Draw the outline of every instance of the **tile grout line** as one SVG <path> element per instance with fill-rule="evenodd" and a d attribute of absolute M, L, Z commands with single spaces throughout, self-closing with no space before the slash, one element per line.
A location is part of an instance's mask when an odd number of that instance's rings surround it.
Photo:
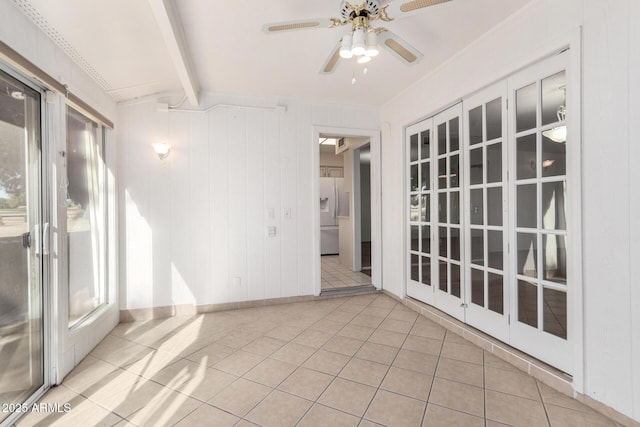
<path fill-rule="evenodd" d="M 403 341 L 398 350 L 398 351 L 389 365 L 385 374 L 381 380 L 378 386 L 374 395 L 368 405 L 362 417 L 362 421 L 363 420 L 373 401 L 377 395 L 380 390 L 382 385 L 395 361 L 400 353 L 410 334 L 410 332 L 414 327 L 418 317 L 416 316 L 412 322 L 410 327 Z M 397 307 L 400 305 L 397 301 L 396 303 L 389 313 L 376 329 L 376 331 L 380 327 L 393 311 Z M 425 409 L 427 404 L 425 401 Z"/>
<path fill-rule="evenodd" d="M 444 345 L 445 343 L 448 330 L 445 329 L 445 333 L 442 339 L 442 344 L 441 344 L 439 353 L 437 357 L 436 367 L 434 369 L 431 386 L 428 393 L 425 408 L 422 419 L 422 424 L 424 424 L 428 408 L 436 377 L 437 370 L 440 362 L 440 358 L 442 357 L 442 353 L 444 349 Z"/>
<path fill-rule="evenodd" d="M 551 426 L 551 422 L 549 416 L 546 405 L 539 386 L 538 380 L 533 380 L 535 381 L 536 389 L 540 398 L 540 401 L 543 407 L 548 426 Z"/>
<path fill-rule="evenodd" d="M 310 402 L 312 403 L 309 407 L 299 419 L 296 423 L 297 426 L 300 423 L 316 404 L 320 405 L 318 400 L 322 395 L 330 386 L 337 376 L 334 376 L 334 379 L 325 386 L 323 390 L 319 393 L 317 398 L 313 401 Z M 297 371 L 298 369 L 303 368 L 303 364 L 307 361 L 323 347 L 320 347 L 313 353 L 303 362 L 285 379 L 276 387 L 276 389 Z M 340 307 L 345 304 L 348 300 L 341 304 L 317 322 L 327 319 L 328 316 L 336 311 Z M 280 390 L 281 392 L 286 393 L 299 398 L 303 397 L 288 392 L 284 390 Z M 340 329 L 340 330 L 333 334 L 331 338 L 326 342 L 329 342 L 333 338 L 337 336 L 337 332 L 341 331 L 346 325 Z M 304 369 L 309 369 L 308 367 Z"/>
<path fill-rule="evenodd" d="M 339 376 L 340 373 L 349 362 L 347 362 L 339 372 L 335 375 L 333 375 L 333 379 L 329 382 L 318 396 L 313 403 L 298 421 L 296 424 L 297 426 L 307 414 L 316 404 L 321 405 L 346 414 L 353 416 L 354 415 L 336 408 L 319 403 L 318 401 L 320 398 Z M 332 337 L 326 342 L 329 342 L 332 338 L 336 337 L 338 332 L 342 331 L 353 319 L 362 313 L 362 311 L 372 303 L 370 302 L 366 306 L 352 317 L 342 328 L 332 335 Z M 335 312 L 338 308 L 343 306 L 347 302 L 353 298 L 348 298 L 346 301 L 324 317 L 322 318 L 324 319 L 331 314 Z M 305 362 L 320 350 L 323 348 L 321 347 L 304 361 Z M 363 340 L 363 342 L 355 353 L 363 346 L 366 341 L 367 340 Z M 360 422 L 362 421 L 363 417 L 357 417 L 360 418 Z M 329 350 L 325 350 L 323 351 L 333 352 Z M 351 356 L 350 361 L 355 356 Z M 318 372 L 325 373 L 327 372 L 315 371 Z M 349 337 L 345 337 L 345 338 L 353 339 Z M 372 332 L 369 337 L 374 333 Z M 335 354 L 341 354 L 340 352 Z M 305 369 L 310 369 L 309 367 Z M 302 367 L 302 365 L 299 366 Z"/>
<path fill-rule="evenodd" d="M 482 366 L 483 392 L 483 400 L 484 420 L 484 426 L 487 427 L 487 401 L 486 374 L 486 352 L 484 349 L 482 352 L 483 363 Z"/>

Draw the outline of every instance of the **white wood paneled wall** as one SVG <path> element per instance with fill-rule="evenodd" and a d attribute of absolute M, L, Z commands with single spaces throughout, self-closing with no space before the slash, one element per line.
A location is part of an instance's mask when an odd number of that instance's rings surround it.
<path fill-rule="evenodd" d="M 121 309 L 161 307 L 186 304 L 203 305 L 313 294 L 313 245 L 312 150 L 318 150 L 318 142 L 312 140 L 312 125 L 359 128 L 378 128 L 377 108 L 316 103 L 291 99 L 267 99 L 207 94 L 202 105 L 226 104 L 263 106 L 286 105 L 287 111 L 219 107 L 205 113 L 157 112 L 155 98 L 120 104 L 118 123 L 121 262 Z M 153 151 L 152 143 L 165 140 L 173 147 L 170 156 L 162 162 Z M 267 237 L 266 226 L 276 226 L 276 237 Z"/>

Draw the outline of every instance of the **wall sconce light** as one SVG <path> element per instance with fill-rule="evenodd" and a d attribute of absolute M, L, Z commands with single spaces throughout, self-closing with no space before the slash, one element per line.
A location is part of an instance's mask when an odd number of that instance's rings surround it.
<path fill-rule="evenodd" d="M 169 156 L 171 148 L 169 144 L 165 143 L 155 143 L 154 145 L 153 143 L 153 148 L 156 153 L 161 160 L 165 159 Z"/>

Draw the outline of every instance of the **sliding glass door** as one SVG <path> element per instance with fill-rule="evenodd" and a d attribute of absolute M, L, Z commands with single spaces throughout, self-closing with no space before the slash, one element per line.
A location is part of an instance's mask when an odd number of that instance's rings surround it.
<path fill-rule="evenodd" d="M 0 365 L 0 404 L 5 410 L 0 411 L 0 422 L 9 417 L 16 405 L 24 402 L 45 384 L 44 367 L 43 265 L 41 237 L 43 233 L 41 193 L 41 97 L 39 93 L 0 70 Z"/>

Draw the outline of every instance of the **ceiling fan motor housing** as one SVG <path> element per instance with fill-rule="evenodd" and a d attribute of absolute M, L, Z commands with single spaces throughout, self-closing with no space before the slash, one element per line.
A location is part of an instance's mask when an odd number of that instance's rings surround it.
<path fill-rule="evenodd" d="M 380 9 L 380 4 L 379 0 L 366 0 L 365 3 L 365 10 L 371 15 L 377 15 Z"/>
<path fill-rule="evenodd" d="M 363 4 L 353 5 L 346 0 L 341 3 L 340 9 L 343 20 L 347 22 L 359 16 L 367 17 L 370 15 L 377 15 L 380 9 L 380 0 L 365 0 Z"/>

